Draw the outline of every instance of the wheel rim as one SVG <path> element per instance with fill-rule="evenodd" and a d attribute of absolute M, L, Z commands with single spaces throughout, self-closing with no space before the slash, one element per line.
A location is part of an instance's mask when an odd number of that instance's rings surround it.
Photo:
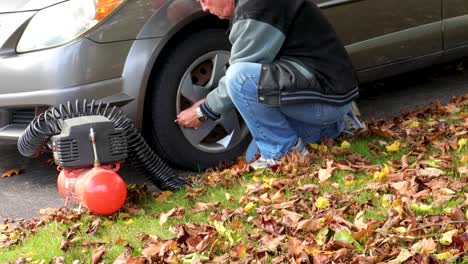
<path fill-rule="evenodd" d="M 193 62 L 184 74 L 177 91 L 176 106 L 177 114 L 190 107 L 194 103 L 199 100 L 205 98 L 208 93 L 215 88 L 222 76 L 224 76 L 229 63 L 230 52 L 220 50 L 207 53 L 201 56 Z M 237 111 L 233 110 L 228 113 L 224 113 L 221 118 L 215 121 L 209 120 L 205 121 L 201 127 L 195 130 L 195 129 L 180 127 L 186 139 L 196 148 L 202 151 L 210 153 L 221 153 L 236 147 L 248 136 L 248 129 Z"/>

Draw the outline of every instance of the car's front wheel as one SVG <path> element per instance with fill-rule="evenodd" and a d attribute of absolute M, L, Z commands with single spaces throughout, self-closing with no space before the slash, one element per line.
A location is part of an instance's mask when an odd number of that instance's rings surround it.
<path fill-rule="evenodd" d="M 188 108 L 197 101 L 206 97 L 209 92 L 217 87 L 218 82 L 225 73 L 228 66 L 230 45 L 225 32 L 221 30 L 206 30 L 187 37 L 178 44 L 165 58 L 164 62 L 158 66 L 159 71 L 154 75 L 149 100 L 147 100 L 150 117 L 146 116 L 151 123 L 145 128 L 151 130 L 149 137 L 159 155 L 172 164 L 186 169 L 203 169 L 222 164 L 223 162 L 235 160 L 246 147 L 250 138 L 248 129 L 238 114 L 234 109 L 228 113 L 224 113 L 218 121 L 206 120 L 200 129 L 182 128 L 174 121 L 178 113 Z"/>

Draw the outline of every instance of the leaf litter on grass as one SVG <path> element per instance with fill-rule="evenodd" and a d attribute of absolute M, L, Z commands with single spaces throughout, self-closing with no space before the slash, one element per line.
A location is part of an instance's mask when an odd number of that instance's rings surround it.
<path fill-rule="evenodd" d="M 196 187 L 189 187 L 180 194 L 167 192 L 156 195 L 149 193 L 145 187 L 131 186 L 127 203 L 119 213 L 109 217 L 97 217 L 85 212 L 78 213 L 67 208 L 41 210 L 42 217 L 16 222 L 7 219 L 0 226 L 0 247 L 18 251 L 21 261 L 34 263 L 41 260 L 21 255 L 21 245 L 40 228 L 50 223 L 67 224 L 62 233 L 63 256 L 49 256 L 54 263 L 61 263 L 70 249 L 77 248 L 89 253 L 88 259 L 77 259 L 77 263 L 99 263 L 103 261 L 118 263 L 466 263 L 468 247 L 468 194 L 466 170 L 467 165 L 468 95 L 451 99 L 450 105 L 442 106 L 438 103 L 386 120 L 370 120 L 368 132 L 362 132 L 346 142 L 325 139 L 319 144 L 310 145 L 311 153 L 305 157 L 295 153 L 284 158 L 275 170 L 250 170 L 243 161 L 228 169 L 210 171 L 195 179 Z M 131 225 L 121 224 L 124 231 L 135 227 L 144 219 L 172 232 L 172 238 L 165 239 L 142 228 L 138 233 L 136 243 L 122 231 L 117 239 L 109 239 L 105 233 L 119 225 L 115 223 L 132 221 Z M 117 254 L 107 255 L 119 244 L 121 249 Z M 144 196 L 152 198 L 149 207 Z M 94 237 L 95 241 L 90 241 L 84 237 Z"/>

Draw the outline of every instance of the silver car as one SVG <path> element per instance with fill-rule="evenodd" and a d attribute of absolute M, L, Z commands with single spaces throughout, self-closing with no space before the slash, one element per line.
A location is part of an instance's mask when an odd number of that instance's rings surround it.
<path fill-rule="evenodd" d="M 215 122 L 207 122 L 198 130 L 181 128 L 174 121 L 176 115 L 213 89 L 228 66 L 230 44 L 226 33 L 229 23 L 202 12 L 197 0 L 0 0 L 0 140 L 16 140 L 31 120 L 50 106 L 55 106 L 68 101 L 95 99 L 120 106 L 142 131 L 159 156 L 175 166 L 192 169 L 202 169 L 234 159 L 244 150 L 249 140 L 248 130 L 234 110 Z M 361 82 L 366 82 L 468 55 L 468 0 L 317 0 L 319 4 L 338 32 L 351 56 Z"/>

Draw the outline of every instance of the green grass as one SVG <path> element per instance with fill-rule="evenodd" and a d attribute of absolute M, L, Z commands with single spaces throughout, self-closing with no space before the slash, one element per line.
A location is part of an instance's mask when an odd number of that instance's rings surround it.
<path fill-rule="evenodd" d="M 210 212 L 194 213 L 190 210 L 199 202 L 207 203 L 220 202 L 219 211 L 225 208 L 235 209 L 245 206 L 239 202 L 246 193 L 246 186 L 257 181 L 262 181 L 264 177 L 284 178 L 284 175 L 264 171 L 247 174 L 233 185 L 226 187 L 219 186 L 213 187 L 205 187 L 207 192 L 192 200 L 184 198 L 187 194 L 187 190 L 181 190 L 171 195 L 166 201 L 160 202 L 149 196 L 144 199 L 142 206 L 146 213 L 129 218 L 124 213 L 115 218 L 102 217 L 102 223 L 96 234 L 92 236 L 86 233 L 89 224 L 92 220 L 91 216 L 86 215 L 80 220 L 83 224 L 75 236 L 77 240 L 66 253 L 59 249 L 61 244 L 63 231 L 72 224 L 62 224 L 50 223 L 40 228 L 37 232 L 18 244 L 6 249 L 0 249 L 0 263 L 12 262 L 21 257 L 30 257 L 36 260 L 44 260 L 49 263 L 54 256 L 64 256 L 67 264 L 77 259 L 85 263 L 89 262 L 93 248 L 80 246 L 84 242 L 97 242 L 106 244 L 107 251 L 104 257 L 104 262 L 111 263 L 124 251 L 126 242 L 133 247 L 135 256 L 141 255 L 142 246 L 141 233 L 157 236 L 162 239 L 169 239 L 176 236 L 169 229 L 181 223 L 200 223 L 211 224 L 209 220 Z M 329 182 L 320 185 L 315 176 L 301 180 L 301 184 L 315 184 L 320 186 L 320 196 L 332 193 L 345 197 L 352 197 L 342 203 L 348 205 L 357 205 L 358 210 L 364 210 L 364 218 L 368 220 L 387 221 L 387 210 L 382 206 L 381 195 L 385 193 L 391 193 L 391 189 L 378 192 L 364 188 L 373 181 L 373 176 L 369 174 L 346 171 L 335 171 Z M 376 143 L 380 140 L 392 145 L 393 141 L 376 136 L 365 138 L 360 138 L 353 141 L 349 150 L 366 158 L 373 164 L 382 166 L 392 160 L 400 160 L 403 155 L 408 153 L 407 149 L 403 148 L 397 153 L 388 153 L 384 147 Z M 186 208 L 186 213 L 182 219 L 171 218 L 163 225 L 159 225 L 159 215 L 168 211 L 177 206 Z M 458 196 L 446 202 L 442 206 L 433 208 L 427 212 L 415 212 L 419 215 L 443 214 L 444 209 L 460 206 L 460 200 Z M 368 150 L 370 142 L 387 155 L 377 156 Z M 457 153 L 453 153 L 454 163 L 457 167 L 462 165 Z M 253 224 L 242 221 L 247 232 L 254 230 Z M 352 174 L 354 178 L 352 181 L 346 181 L 344 176 Z M 234 198 L 229 202 L 224 196 L 227 192 Z M 286 186 L 285 197 L 289 198 L 292 194 Z M 315 195 L 309 192 L 301 194 L 305 197 L 311 197 Z M 232 222 L 227 221 L 224 226 L 230 230 Z M 246 234 L 238 233 L 242 240 L 246 240 Z M 255 209 L 249 212 L 251 216 L 256 217 Z M 346 217 L 351 221 L 355 218 L 351 214 Z M 453 177 L 459 177 L 458 172 L 453 172 Z M 334 159 L 338 160 L 347 159 L 341 156 Z M 468 148 L 466 147 L 461 151 L 466 154 Z M 262 204 L 256 202 L 256 206 Z"/>

